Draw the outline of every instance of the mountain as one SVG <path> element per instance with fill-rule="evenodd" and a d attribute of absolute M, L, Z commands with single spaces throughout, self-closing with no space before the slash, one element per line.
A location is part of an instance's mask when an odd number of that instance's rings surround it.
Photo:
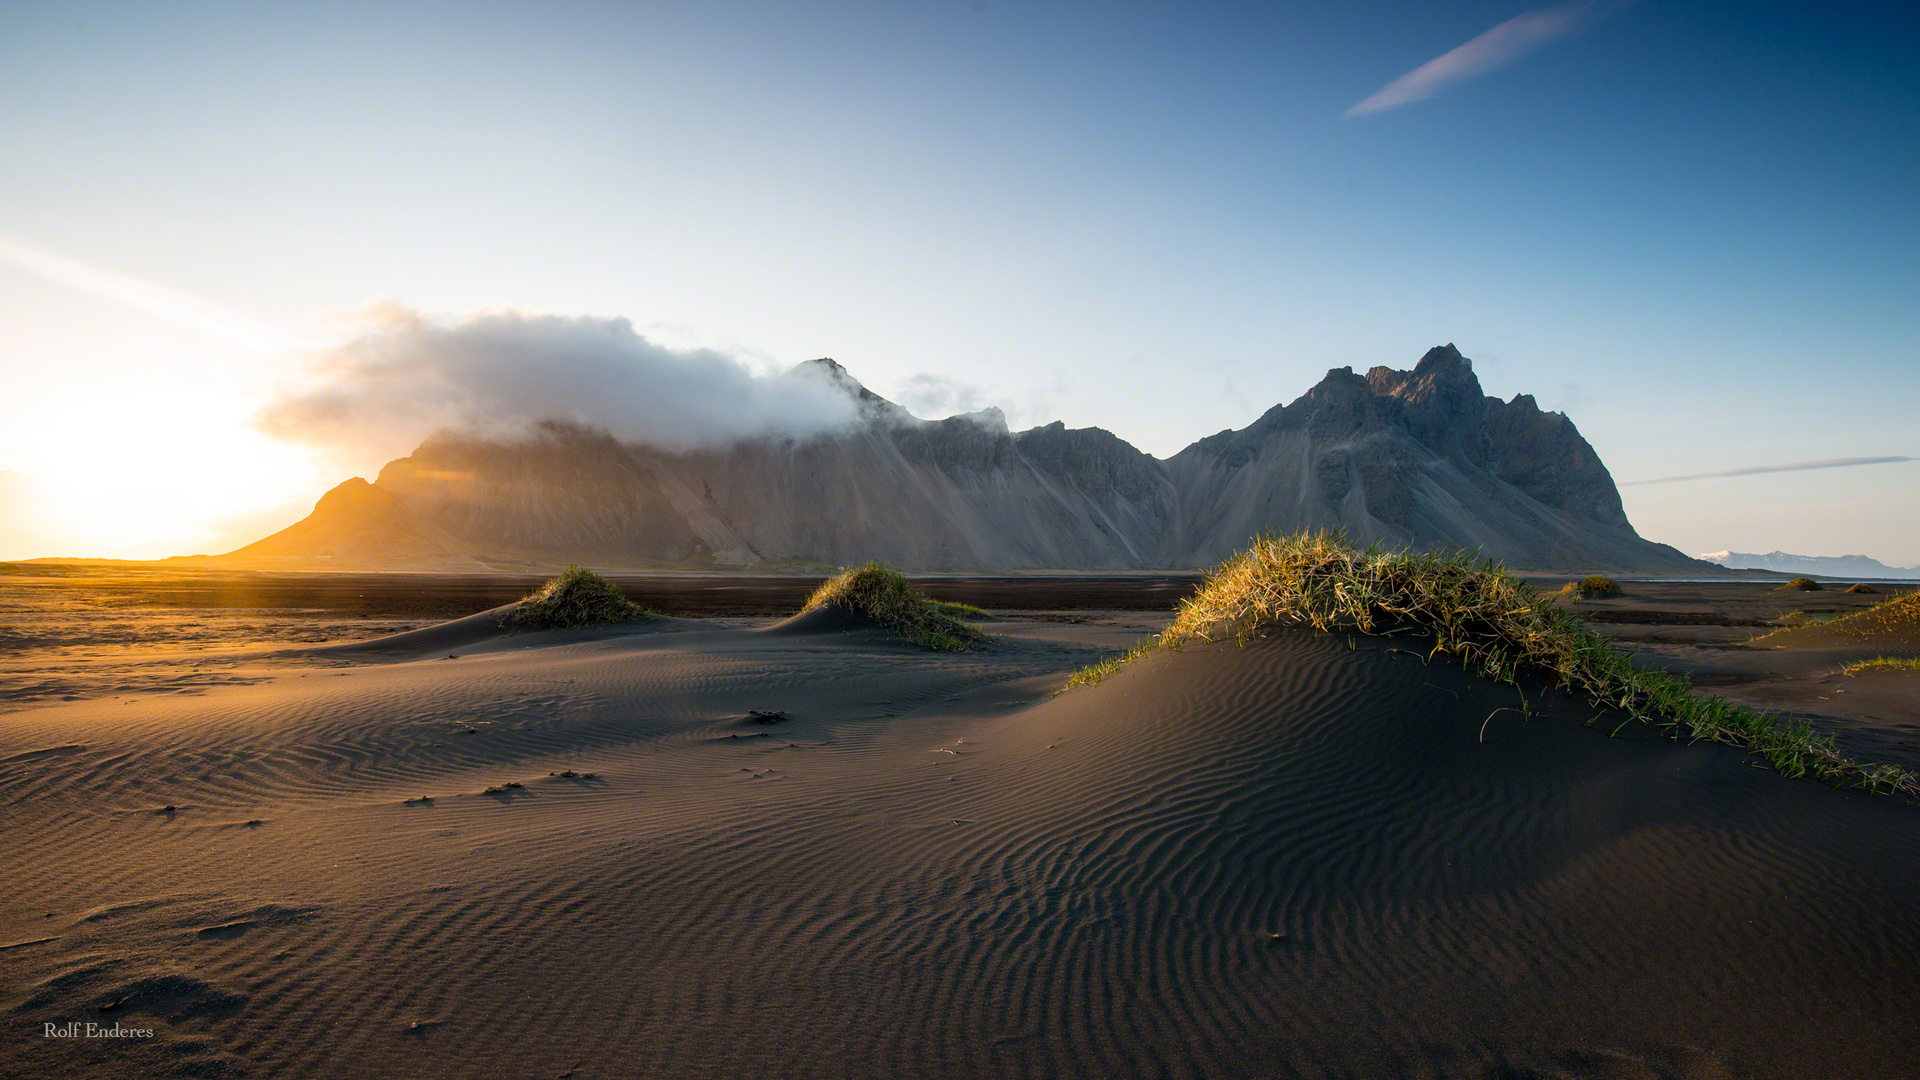
<path fill-rule="evenodd" d="M 864 422 L 841 435 L 803 440 L 761 440 L 684 454 L 622 444 L 603 433 L 552 423 L 514 446 L 444 435 L 382 469 L 376 487 L 393 492 L 427 523 L 511 558 L 579 559 L 600 565 L 687 566 L 843 565 L 873 558 L 916 569 L 1065 567 L 1116 570 L 1152 565 L 1153 549 L 1175 500 L 1160 464 L 1106 431 L 1049 426 L 1012 434 L 996 410 L 932 422 L 919 420 L 878 397 L 866 403 Z"/>
<path fill-rule="evenodd" d="M 216 561 L 238 564 L 326 553 L 332 566 L 413 567 L 492 560 L 637 568 L 817 568 L 874 558 L 915 570 L 1186 568 L 1210 564 L 1239 549 L 1257 532 L 1325 527 L 1395 547 L 1466 548 L 1526 569 L 1698 571 L 1700 564 L 1634 533 L 1610 475 L 1570 420 L 1521 395 L 1506 403 L 1483 394 L 1469 362 L 1451 344 L 1428 351 L 1412 371 L 1337 369 L 1295 402 L 1274 408 L 1248 427 L 1207 437 L 1162 462 L 1100 428 L 1070 429 L 1059 423 L 1013 433 L 997 409 L 927 422 L 871 392 L 830 359 L 796 368 L 831 379 L 858 403 L 859 421 L 844 431 L 801 439 L 765 438 L 683 453 L 620 442 L 600 431 L 551 422 L 513 443 L 442 433 L 382 469 L 375 483 L 329 493 L 310 519 Z"/>
<path fill-rule="evenodd" d="M 1679 569 L 1690 563 L 1680 552 L 1641 539 L 1627 520 L 1613 479 L 1575 426 L 1563 414 L 1542 412 L 1530 395 L 1503 402 L 1483 394 L 1468 360 L 1449 344 L 1429 351 L 1410 373 L 1377 366 L 1361 378 L 1348 368 L 1335 369 L 1301 399 L 1271 410 L 1247 428 L 1202 439 L 1167 461 L 1168 476 L 1181 494 L 1181 509 L 1160 555 L 1164 564 L 1211 564 L 1243 546 L 1247 537 L 1263 529 L 1344 528 L 1354 539 L 1393 546 L 1476 549 L 1515 566 L 1535 568 Z"/>
<path fill-rule="evenodd" d="M 308 517 L 263 539 L 215 559 L 269 566 L 278 563 L 297 566 L 320 564 L 342 567 L 375 567 L 435 564 L 448 568 L 459 565 L 481 568 L 476 549 L 416 515 L 389 490 L 355 476 L 324 494 Z"/>
<path fill-rule="evenodd" d="M 1771 571 L 1785 574 L 1821 576 L 1848 579 L 1920 579 L 1920 567 L 1892 567 L 1863 555 L 1831 557 L 1797 555 L 1779 551 L 1757 554 L 1723 551 L 1699 555 L 1699 559 L 1731 569 L 1745 569 Z"/>

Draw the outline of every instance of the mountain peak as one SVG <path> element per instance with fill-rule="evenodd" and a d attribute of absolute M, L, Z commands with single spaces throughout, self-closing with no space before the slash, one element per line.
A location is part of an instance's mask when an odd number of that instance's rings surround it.
<path fill-rule="evenodd" d="M 1367 381 L 1376 396 L 1400 398 L 1415 403 L 1439 400 L 1463 406 L 1482 398 L 1482 390 L 1469 359 L 1463 356 L 1452 343 L 1429 349 L 1411 371 L 1402 371 L 1378 365 L 1368 372 Z"/>
<path fill-rule="evenodd" d="M 1435 373 L 1442 370 L 1462 369 L 1471 374 L 1471 361 L 1462 354 L 1452 342 L 1447 344 L 1430 348 L 1416 365 L 1414 371 L 1416 375 Z"/>
<path fill-rule="evenodd" d="M 349 512 L 357 508 L 377 507 L 382 508 L 392 505 L 395 499 L 392 494 L 360 477 L 356 476 L 340 483 L 325 493 L 316 503 L 315 512 Z"/>
<path fill-rule="evenodd" d="M 853 378 L 847 374 L 846 369 L 831 357 L 822 357 L 802 362 L 795 369 L 811 369 L 828 373 L 837 378 Z"/>
<path fill-rule="evenodd" d="M 800 363 L 786 373 L 790 377 L 819 378 L 848 394 L 864 405 L 869 416 L 877 416 L 896 421 L 906 415 L 903 409 L 867 388 L 842 365 L 830 357 L 823 357 Z"/>

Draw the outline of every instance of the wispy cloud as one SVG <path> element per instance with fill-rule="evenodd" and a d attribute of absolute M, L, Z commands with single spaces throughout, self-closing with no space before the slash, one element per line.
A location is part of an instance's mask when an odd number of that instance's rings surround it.
<path fill-rule="evenodd" d="M 1620 486 L 1633 486 L 1668 483 L 1701 479 L 1731 477 L 1771 473 L 1803 471 L 1916 461 L 1920 459 L 1912 456 L 1873 456 L 1829 459 L 1777 465 L 1748 467 L 1627 482 Z"/>
<path fill-rule="evenodd" d="M 284 352 L 306 347 L 310 344 L 278 327 L 225 308 L 210 301 L 126 275 L 96 267 L 0 234 L 0 261 L 35 276 L 133 308 L 173 324 L 261 352 Z"/>
<path fill-rule="evenodd" d="M 1566 3 L 1525 13 L 1491 28 L 1471 40 L 1397 78 L 1344 112 L 1343 117 L 1351 118 L 1392 110 L 1433 96 L 1450 85 L 1472 79 L 1517 61 L 1540 46 L 1579 31 L 1626 5 L 1608 0 L 1576 0 Z"/>

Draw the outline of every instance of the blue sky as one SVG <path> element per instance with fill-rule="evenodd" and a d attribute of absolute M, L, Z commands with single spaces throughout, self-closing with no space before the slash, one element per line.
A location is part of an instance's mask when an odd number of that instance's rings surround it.
<path fill-rule="evenodd" d="M 656 343 L 717 349 L 763 371 L 824 354 L 926 415 L 999 404 L 1016 424 L 1103 425 L 1159 456 L 1297 396 L 1332 366 L 1410 365 L 1431 344 L 1457 342 L 1496 396 L 1525 392 L 1570 414 L 1621 481 L 1842 457 L 1920 455 L 1920 122 L 1920 17 L 1897 5 L 1528 4 L 1245 6 L 937 2 L 896 4 L 467 5 L 281 10 L 262 5 L 12 5 L 0 26 L 0 233 L 15 255 L 0 258 L 0 471 L 43 496 L 0 532 L 0 554 L 160 555 L 215 547 L 293 520 L 330 483 L 409 450 L 402 430 L 321 445 L 272 439 L 253 422 L 371 302 L 391 301 L 447 322 L 493 308 L 626 318 Z M 1623 487 L 1630 515 L 1644 534 L 1691 551 L 1788 549 L 1920 565 L 1920 462 Z M 1513 21 L 1554 31 L 1417 101 L 1352 114 L 1382 88 Z M 231 327 L 179 316 L 194 302 L 233 316 Z M 44 255 L 84 268 L 62 278 Z"/>

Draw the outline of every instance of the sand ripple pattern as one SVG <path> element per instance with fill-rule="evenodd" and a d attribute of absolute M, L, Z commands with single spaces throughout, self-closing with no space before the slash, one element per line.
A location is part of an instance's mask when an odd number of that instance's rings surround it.
<path fill-rule="evenodd" d="M 1022 645 L 961 659 L 731 632 L 352 670 L 108 718 L 105 704 L 8 734 L 0 758 L 16 902 L 0 970 L 17 1025 L 86 1014 L 116 997 L 164 1027 L 175 1048 L 4 1047 L 19 1075 L 253 1074 L 310 1076 L 1723 1077 L 1876 1076 L 1920 1039 L 1919 816 L 1910 807 L 1779 779 L 1726 748 L 1604 735 L 1577 704 L 1483 682 L 1383 643 L 1294 634 L 1157 656 L 1090 690 L 1043 696 L 1072 654 Z M 138 846 L 144 860 L 89 871 L 74 842 Z M 743 716 L 769 706 L 791 714 L 769 728 Z M 181 808 L 172 819 L 143 804 L 165 796 Z M 479 785 L 512 779 L 522 787 L 484 796 Z"/>

